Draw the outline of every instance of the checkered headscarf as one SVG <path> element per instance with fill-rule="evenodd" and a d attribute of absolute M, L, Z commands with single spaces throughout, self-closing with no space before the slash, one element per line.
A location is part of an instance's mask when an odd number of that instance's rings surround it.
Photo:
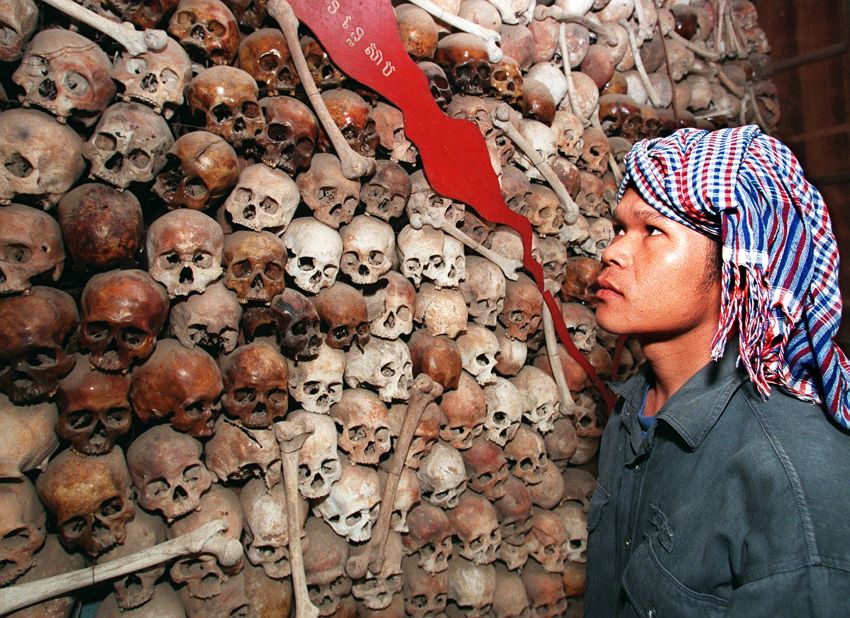
<path fill-rule="evenodd" d="M 838 285 L 838 251 L 822 195 L 806 180 L 798 160 L 786 146 L 752 125 L 714 131 L 682 129 L 667 137 L 637 142 L 625 159 L 625 175 L 618 198 L 632 185 L 646 202 L 666 216 L 722 243 L 722 304 L 720 322 L 712 344 L 712 358 L 720 357 L 735 327 L 739 330 L 740 358 L 757 390 L 766 398 L 773 383 L 801 400 L 823 403 L 839 425 L 850 429 L 850 362 L 833 340 L 839 326 L 842 305 Z"/>

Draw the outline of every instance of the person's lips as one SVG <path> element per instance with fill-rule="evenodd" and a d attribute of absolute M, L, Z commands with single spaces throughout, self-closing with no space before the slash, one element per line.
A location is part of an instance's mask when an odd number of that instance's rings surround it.
<path fill-rule="evenodd" d="M 603 275 L 597 280 L 596 287 L 597 287 L 596 296 L 598 300 L 602 301 L 620 298 L 623 298 L 623 293 L 618 287 Z"/>

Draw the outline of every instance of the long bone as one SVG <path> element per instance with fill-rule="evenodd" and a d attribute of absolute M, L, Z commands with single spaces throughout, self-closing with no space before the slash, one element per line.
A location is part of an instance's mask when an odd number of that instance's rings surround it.
<path fill-rule="evenodd" d="M 549 361 L 553 377 L 557 385 L 561 401 L 561 406 L 560 411 L 562 416 L 574 415 L 575 404 L 568 387 L 563 371 L 558 350 L 558 342 L 555 330 L 552 316 L 547 304 L 544 301 L 543 305 L 542 318 L 544 333 L 544 337 L 547 357 Z"/>
<path fill-rule="evenodd" d="M 167 35 L 163 30 L 146 29 L 142 31 L 136 31 L 132 24 L 126 22 L 120 24 L 112 21 L 70 0 L 41 0 L 45 3 L 108 36 L 120 44 L 134 57 L 150 51 L 161 51 L 166 48 Z"/>
<path fill-rule="evenodd" d="M 223 521 L 212 521 L 191 532 L 125 557 L 89 567 L 36 581 L 10 587 L 0 590 L 0 616 L 71 591 L 140 571 L 176 558 L 203 553 L 215 554 L 219 562 L 226 566 L 232 566 L 238 562 L 243 553 L 241 544 L 235 539 L 224 537 L 221 533 L 227 528 Z"/>
<path fill-rule="evenodd" d="M 430 0 L 409 0 L 410 3 L 415 5 L 447 24 L 457 29 L 481 38 L 485 44 L 490 62 L 495 63 L 501 61 L 503 53 L 497 44 L 500 40 L 500 34 L 495 31 L 448 12 Z"/>
<path fill-rule="evenodd" d="M 571 112 L 575 115 L 585 124 L 587 120 L 582 117 L 577 100 L 577 95 L 572 77 L 572 70 L 569 59 L 569 51 L 566 36 L 566 25 L 563 21 L 559 26 L 559 47 L 561 55 L 564 73 L 566 78 L 567 88 L 567 98 L 570 106 Z"/>
<path fill-rule="evenodd" d="M 327 134 L 340 160 L 342 172 L 345 177 L 352 180 L 374 173 L 376 166 L 375 160 L 361 155 L 353 151 L 346 141 L 326 106 L 311 74 L 299 42 L 298 33 L 298 19 L 287 0 L 270 0 L 267 6 L 267 13 L 279 23 L 290 52 L 291 56 L 302 85 L 322 126 Z"/>
<path fill-rule="evenodd" d="M 362 579 L 366 574 L 367 569 L 375 575 L 379 574 L 383 566 L 385 549 L 398 484 L 414 434 L 424 409 L 433 401 L 442 394 L 442 386 L 425 373 L 419 375 L 414 379 L 410 392 L 410 399 L 395 447 L 394 453 L 387 470 L 387 475 L 377 522 L 367 545 L 362 552 L 350 557 L 346 565 L 346 573 L 353 579 Z"/>
<path fill-rule="evenodd" d="M 568 22 L 578 24 L 593 32 L 608 45 L 615 48 L 619 43 L 618 37 L 606 25 L 593 20 L 584 15 L 569 12 L 562 8 L 557 6 L 548 6 L 538 5 L 534 11 L 534 17 L 538 20 L 543 20 L 550 17 L 560 22 L 564 23 Z"/>
<path fill-rule="evenodd" d="M 457 240 L 497 265 L 509 280 L 517 280 L 518 276 L 517 272 L 522 268 L 522 263 L 518 260 L 512 260 L 488 248 L 465 233 L 444 219 L 441 223 L 440 229 Z"/>
<path fill-rule="evenodd" d="M 298 452 L 307 438 L 315 431 L 303 417 L 293 421 L 280 421 L 274 425 L 274 430 L 281 452 L 285 489 L 291 574 L 296 604 L 295 618 L 317 618 L 319 614 L 318 609 L 310 600 L 307 588 L 301 541 L 302 531 L 298 524 L 302 521 L 299 512 L 298 473 Z"/>
<path fill-rule="evenodd" d="M 647 73 L 641 57 L 636 35 L 633 28 L 625 19 L 621 24 L 626 30 L 635 66 L 641 81 L 653 107 L 658 108 L 662 107 L 659 96 L 651 82 Z"/>
<path fill-rule="evenodd" d="M 503 23 L 509 25 L 516 25 L 522 22 L 515 13 L 510 0 L 488 0 L 499 12 Z M 527 8 L 520 14 L 525 20 L 525 24 L 529 23 L 533 17 L 534 9 L 536 2 L 529 0 Z"/>
<path fill-rule="evenodd" d="M 503 103 L 497 107 L 493 116 L 493 124 L 502 130 L 505 134 L 529 159 L 535 167 L 543 176 L 558 196 L 565 211 L 565 223 L 572 224 L 577 220 L 579 212 L 578 206 L 572 199 L 564 186 L 551 167 L 529 143 L 510 121 L 510 107 Z"/>

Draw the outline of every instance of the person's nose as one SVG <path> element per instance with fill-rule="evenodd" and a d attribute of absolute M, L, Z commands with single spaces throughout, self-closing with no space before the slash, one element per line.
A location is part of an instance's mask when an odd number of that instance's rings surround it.
<path fill-rule="evenodd" d="M 625 235 L 616 235 L 606 248 L 602 251 L 601 258 L 604 267 L 608 267 L 612 266 L 627 267 L 630 261 L 631 251 L 629 247 L 629 243 Z"/>

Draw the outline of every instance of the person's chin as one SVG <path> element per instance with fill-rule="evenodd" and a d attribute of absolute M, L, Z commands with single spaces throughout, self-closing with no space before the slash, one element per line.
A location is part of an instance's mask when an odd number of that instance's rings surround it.
<path fill-rule="evenodd" d="M 623 311 L 612 306 L 603 300 L 596 305 L 596 319 L 597 323 L 601 328 L 610 333 L 616 335 L 627 335 L 632 332 L 627 328 L 626 320 L 623 320 Z"/>

